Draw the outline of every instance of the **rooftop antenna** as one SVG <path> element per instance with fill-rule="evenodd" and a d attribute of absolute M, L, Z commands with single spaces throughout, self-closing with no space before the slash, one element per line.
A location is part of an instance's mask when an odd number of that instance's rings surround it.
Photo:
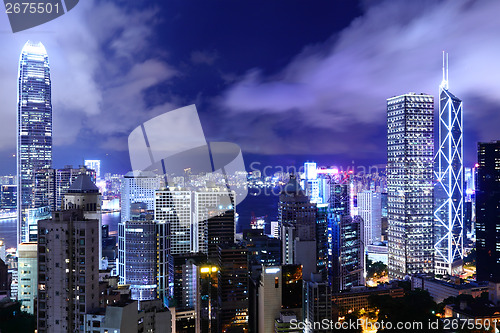
<path fill-rule="evenodd" d="M 448 89 L 448 53 L 445 54 L 445 51 L 443 51 L 443 56 L 442 75 L 443 75 L 441 84 L 441 88 L 446 89 Z"/>
<path fill-rule="evenodd" d="M 446 55 L 446 89 L 448 89 L 449 79 L 448 81 L 449 63 L 448 58 L 449 54 L 447 52 Z"/>

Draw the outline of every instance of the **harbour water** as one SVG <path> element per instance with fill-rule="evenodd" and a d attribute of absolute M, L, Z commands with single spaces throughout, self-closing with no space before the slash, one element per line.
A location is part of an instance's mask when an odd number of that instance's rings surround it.
<path fill-rule="evenodd" d="M 278 202 L 278 198 L 276 195 L 262 194 L 258 195 L 248 195 L 246 199 L 237 206 L 236 210 L 239 215 L 239 218 L 237 226 L 237 232 L 241 232 L 242 230 L 250 227 L 250 221 L 252 213 L 256 216 L 266 216 L 266 232 L 269 232 L 270 228 L 270 221 L 275 221 L 277 218 Z M 16 247 L 16 235 L 17 231 L 15 218 L 0 220 L 0 240 L 3 240 L 8 248 Z M 107 213 L 102 215 L 102 221 L 103 225 L 109 225 L 110 235 L 117 236 L 118 224 L 120 221 L 120 212 L 115 212 L 113 213 Z"/>

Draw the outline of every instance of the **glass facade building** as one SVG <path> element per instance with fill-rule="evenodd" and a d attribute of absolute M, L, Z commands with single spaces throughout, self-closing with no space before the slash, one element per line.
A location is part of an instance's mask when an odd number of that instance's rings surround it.
<path fill-rule="evenodd" d="M 33 195 L 34 174 L 35 170 L 52 167 L 52 114 L 50 68 L 47 53 L 42 43 L 35 43 L 28 41 L 23 47 L 19 63 L 17 121 L 17 171 L 18 183 L 17 203 L 18 211 L 17 244 L 28 241 L 27 214 L 27 209 L 34 208 Z"/>
<path fill-rule="evenodd" d="M 388 241 L 389 279 L 402 279 L 406 276 L 418 273 L 433 273 L 434 268 L 433 216 L 433 175 L 434 141 L 433 129 L 434 123 L 434 100 L 432 95 L 410 93 L 387 99 L 388 154 L 387 175 L 388 199 Z"/>
<path fill-rule="evenodd" d="M 440 86 L 439 117 L 437 151 L 434 162 L 435 177 L 434 198 L 434 205 L 435 273 L 442 275 L 455 275 L 461 273 L 463 258 L 463 226 L 464 204 L 464 176 L 463 153 L 463 108 L 462 101 L 449 92 L 447 77 L 443 67 L 443 80 Z"/>

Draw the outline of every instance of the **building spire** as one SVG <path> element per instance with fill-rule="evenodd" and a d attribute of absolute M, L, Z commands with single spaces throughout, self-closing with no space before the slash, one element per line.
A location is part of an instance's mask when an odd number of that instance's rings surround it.
<path fill-rule="evenodd" d="M 444 89 L 448 89 L 448 53 L 444 53 L 446 52 L 443 50 L 443 59 L 442 72 L 443 76 L 440 88 Z"/>

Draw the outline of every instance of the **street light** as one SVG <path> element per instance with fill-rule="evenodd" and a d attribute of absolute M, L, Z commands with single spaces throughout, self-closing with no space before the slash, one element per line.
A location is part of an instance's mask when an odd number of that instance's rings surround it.
<path fill-rule="evenodd" d="M 208 292 L 208 306 L 209 332 L 212 332 L 211 327 L 212 318 L 211 309 L 212 308 L 211 303 L 211 299 L 212 293 L 211 289 L 212 283 L 212 274 L 214 274 L 218 272 L 218 268 L 217 266 L 207 265 L 209 266 L 204 266 L 200 267 L 200 273 L 205 274 L 207 274 L 208 278 L 209 289 Z"/>

